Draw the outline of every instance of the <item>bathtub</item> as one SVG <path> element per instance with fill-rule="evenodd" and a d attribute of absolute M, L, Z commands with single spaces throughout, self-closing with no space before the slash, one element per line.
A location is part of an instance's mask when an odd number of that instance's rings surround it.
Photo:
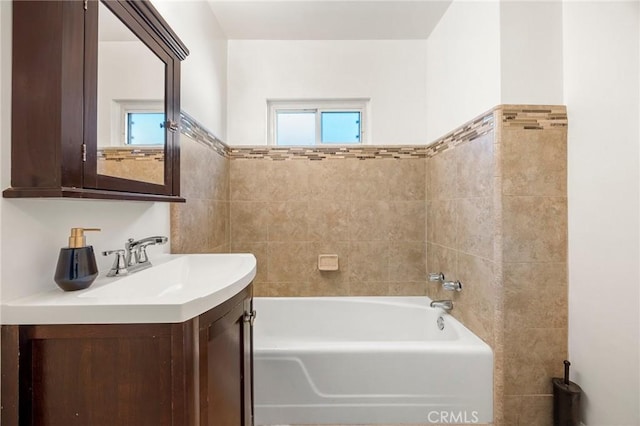
<path fill-rule="evenodd" d="M 257 315 L 254 328 L 254 378 L 255 424 L 261 425 L 306 424 L 360 424 L 491 423 L 493 415 L 493 354 L 490 347 L 455 319 L 441 310 L 428 307 L 430 300 L 425 297 L 316 297 L 312 298 L 254 298 Z"/>

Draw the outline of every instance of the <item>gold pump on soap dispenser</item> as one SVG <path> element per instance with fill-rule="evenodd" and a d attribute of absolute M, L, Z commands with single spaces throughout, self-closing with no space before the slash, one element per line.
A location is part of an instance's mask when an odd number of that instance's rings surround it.
<path fill-rule="evenodd" d="M 84 232 L 89 231 L 100 231 L 100 228 L 72 228 L 69 237 L 69 247 L 60 249 L 60 252 L 54 279 L 58 286 L 65 291 L 74 291 L 88 288 L 98 276 L 98 269 L 96 263 L 94 251 L 92 246 L 87 246 Z"/>

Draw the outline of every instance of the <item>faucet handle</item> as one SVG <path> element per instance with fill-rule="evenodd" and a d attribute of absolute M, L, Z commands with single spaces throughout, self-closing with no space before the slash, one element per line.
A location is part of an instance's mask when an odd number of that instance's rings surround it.
<path fill-rule="evenodd" d="M 442 282 L 445 280 L 445 276 L 444 275 L 442 272 L 438 272 L 436 273 L 429 273 L 428 278 L 430 282 Z"/>
<path fill-rule="evenodd" d="M 456 291 L 460 292 L 462 289 L 462 283 L 459 281 L 446 281 L 442 283 L 442 287 L 444 290 L 451 291 Z"/>
<path fill-rule="evenodd" d="M 116 254 L 112 267 L 108 273 L 107 272 L 107 277 L 113 277 L 126 275 L 130 272 L 127 269 L 127 263 L 125 257 L 126 250 L 121 249 L 115 250 L 102 251 L 103 256 L 108 256 L 112 254 Z"/>
<path fill-rule="evenodd" d="M 146 252 L 146 248 L 148 244 L 142 244 L 137 248 L 138 252 L 138 262 L 141 263 L 149 262 L 149 260 L 148 256 Z"/>
<path fill-rule="evenodd" d="M 121 249 L 116 249 L 118 250 L 113 250 L 103 251 L 102 254 L 104 256 L 108 256 L 112 254 L 116 254 L 118 256 L 123 255 L 125 254 L 125 250 Z"/>

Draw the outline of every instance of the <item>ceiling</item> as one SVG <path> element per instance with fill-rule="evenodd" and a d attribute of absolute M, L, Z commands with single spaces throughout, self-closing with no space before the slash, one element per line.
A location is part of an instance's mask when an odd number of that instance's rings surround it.
<path fill-rule="evenodd" d="M 228 39 L 277 40 L 383 40 L 426 39 L 442 17 L 452 0 L 414 0 L 410 1 L 396 0 L 354 0 L 348 1 L 334 0 L 209 0 L 210 5 Z"/>

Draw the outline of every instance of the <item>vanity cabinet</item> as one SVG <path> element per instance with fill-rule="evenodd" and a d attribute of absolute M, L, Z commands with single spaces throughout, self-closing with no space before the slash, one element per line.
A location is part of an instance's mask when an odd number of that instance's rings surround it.
<path fill-rule="evenodd" d="M 252 288 L 250 284 L 240 293 L 218 306 L 186 322 L 174 324 L 3 325 L 2 328 L 2 367 L 1 394 L 2 402 L 1 423 L 6 426 L 115 425 L 158 426 L 171 425 L 252 426 Z"/>
<path fill-rule="evenodd" d="M 188 50 L 148 0 L 13 1 L 11 186 L 2 195 L 9 198 L 35 197 L 102 198 L 159 201 L 180 201 L 179 141 L 180 89 L 180 61 L 186 58 Z M 126 121 L 133 101 L 148 105 L 152 99 L 157 111 L 154 145 L 133 145 L 132 128 Z M 141 173 L 121 174 L 99 167 L 107 149 L 115 150 L 120 155 L 113 164 L 125 158 L 150 161 L 131 161 L 130 165 L 154 162 L 153 179 L 143 178 Z M 142 69 L 138 59 L 145 55 L 153 65 L 153 72 Z M 146 98 L 142 91 L 154 84 L 153 93 Z M 132 87 L 130 95 L 122 91 L 125 86 Z M 137 81 L 127 81 L 137 75 Z"/>

